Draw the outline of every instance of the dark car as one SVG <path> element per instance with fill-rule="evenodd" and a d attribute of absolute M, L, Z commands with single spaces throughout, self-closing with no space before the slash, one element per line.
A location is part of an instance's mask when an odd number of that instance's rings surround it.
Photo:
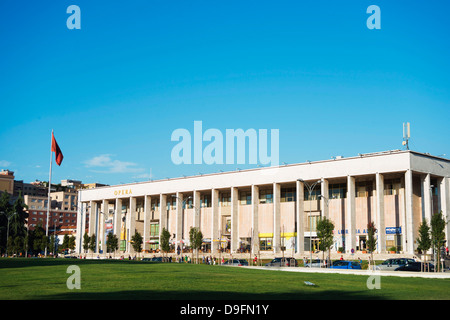
<path fill-rule="evenodd" d="M 298 265 L 298 261 L 291 257 L 287 257 L 281 258 L 282 257 L 278 258 L 275 258 L 270 262 L 265 265 L 265 266 L 272 267 L 289 267 L 293 266 L 297 267 Z"/>
<path fill-rule="evenodd" d="M 248 266 L 248 261 L 243 259 L 229 259 L 222 265 L 235 266 Z"/>
<path fill-rule="evenodd" d="M 330 268 L 335 269 L 362 269 L 360 263 L 354 261 L 336 260 L 338 261 L 334 261 Z"/>
<path fill-rule="evenodd" d="M 377 270 L 382 270 L 393 271 L 399 268 L 415 261 L 414 259 L 406 258 L 392 258 L 384 261 L 379 265 L 376 266 Z"/>
<path fill-rule="evenodd" d="M 433 272 L 434 270 L 434 265 L 430 263 L 414 262 L 409 262 L 408 264 L 404 265 L 401 266 L 395 269 L 395 271 L 412 271 L 416 272 L 425 271 L 429 271 Z"/>

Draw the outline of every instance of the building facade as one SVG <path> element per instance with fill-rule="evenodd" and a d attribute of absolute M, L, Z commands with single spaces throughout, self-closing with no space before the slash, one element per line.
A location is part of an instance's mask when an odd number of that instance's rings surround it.
<path fill-rule="evenodd" d="M 450 160 L 408 150 L 404 151 L 394 150 L 345 158 L 341 157 L 329 160 L 211 174 L 97 188 L 79 191 L 77 225 L 77 252 L 82 253 L 82 241 L 84 233 L 95 235 L 98 242 L 97 252 L 106 252 L 106 234 L 112 231 L 121 242 L 120 251 L 127 253 L 134 253 L 129 241 L 137 230 L 144 237 L 144 250 L 158 249 L 160 233 L 164 227 L 169 231 L 176 246 L 189 246 L 189 228 L 198 227 L 203 232 L 205 246 L 215 253 L 222 248 L 232 253 L 250 249 L 252 254 L 267 253 L 279 254 L 283 250 L 298 257 L 318 246 L 316 223 L 321 216 L 328 217 L 335 225 L 333 250 L 356 251 L 365 250 L 367 238 L 367 224 L 373 221 L 377 230 L 377 252 L 384 253 L 392 249 L 405 254 L 414 254 L 417 246 L 416 240 L 420 223 L 425 219 L 429 222 L 433 212 L 442 211 L 447 222 L 450 211 Z M 447 238 L 450 230 L 447 224 L 446 232 Z"/>

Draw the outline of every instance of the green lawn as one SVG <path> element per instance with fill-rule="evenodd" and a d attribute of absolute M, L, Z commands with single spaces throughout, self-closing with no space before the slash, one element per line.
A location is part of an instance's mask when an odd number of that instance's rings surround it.
<path fill-rule="evenodd" d="M 381 277 L 381 289 L 369 290 L 366 285 L 368 276 L 290 272 L 280 272 L 231 267 L 170 263 L 154 263 L 134 261 L 96 260 L 16 258 L 0 259 L 0 300 L 69 299 L 104 299 L 201 300 L 217 300 L 232 299 L 236 300 L 319 299 L 431 299 L 450 300 L 450 280 L 390 277 Z M 78 265 L 81 271 L 81 289 L 68 290 L 66 282 L 70 274 L 66 273 L 69 265 Z M 311 281 L 316 286 L 306 286 L 305 281 Z"/>

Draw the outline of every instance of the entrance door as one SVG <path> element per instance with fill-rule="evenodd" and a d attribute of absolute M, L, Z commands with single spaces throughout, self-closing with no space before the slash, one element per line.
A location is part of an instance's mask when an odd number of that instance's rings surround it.
<path fill-rule="evenodd" d="M 359 236 L 359 250 L 366 250 L 366 236 Z"/>

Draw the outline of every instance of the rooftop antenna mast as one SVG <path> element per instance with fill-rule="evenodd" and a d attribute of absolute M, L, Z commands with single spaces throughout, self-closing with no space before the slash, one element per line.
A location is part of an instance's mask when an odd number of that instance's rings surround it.
<path fill-rule="evenodd" d="M 406 149 L 409 150 L 409 146 L 410 132 L 410 124 L 408 121 L 407 123 L 403 123 L 403 145 L 406 146 Z"/>

